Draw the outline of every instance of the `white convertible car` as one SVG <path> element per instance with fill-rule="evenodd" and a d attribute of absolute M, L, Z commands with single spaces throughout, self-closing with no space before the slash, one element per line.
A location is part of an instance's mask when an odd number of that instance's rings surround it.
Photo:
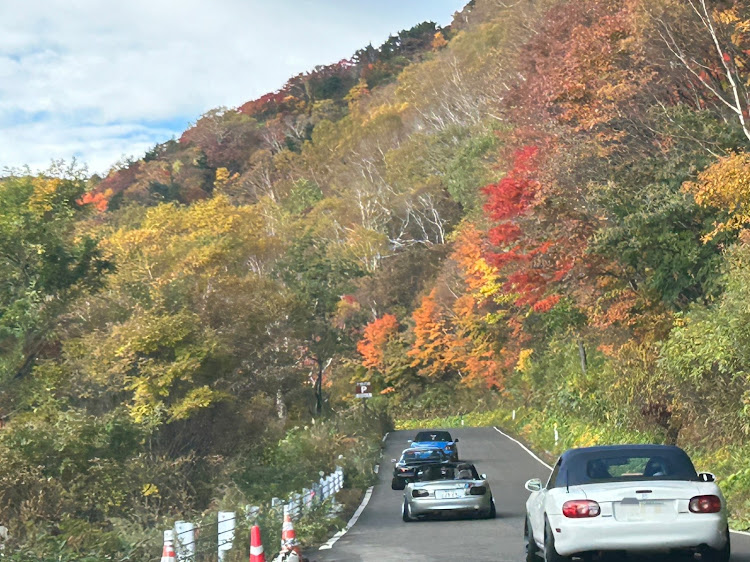
<path fill-rule="evenodd" d="M 725 501 L 711 473 L 697 473 L 687 454 L 679 447 L 656 445 L 619 445 L 572 449 L 564 453 L 557 462 L 545 487 L 539 479 L 528 480 L 525 487 L 532 493 L 526 503 L 527 518 L 525 527 L 526 561 L 533 562 L 539 554 L 548 562 L 568 561 L 574 556 L 588 560 L 597 552 L 640 552 L 665 553 L 676 551 L 699 552 L 703 561 L 726 562 L 730 556 L 730 545 Z"/>

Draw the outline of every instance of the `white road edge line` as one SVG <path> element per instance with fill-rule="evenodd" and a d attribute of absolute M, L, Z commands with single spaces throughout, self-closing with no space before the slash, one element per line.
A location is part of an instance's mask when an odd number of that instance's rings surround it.
<path fill-rule="evenodd" d="M 516 443 L 535 459 L 543 465 L 552 471 L 552 467 L 540 458 L 533 452 L 519 441 L 510 436 L 503 432 L 497 427 L 493 426 L 496 431 L 508 439 Z"/>
<path fill-rule="evenodd" d="M 495 426 L 493 427 L 496 431 L 505 437 L 519 445 L 523 449 L 539 462 L 551 470 L 553 468 L 542 460 L 535 454 L 529 449 L 520 442 L 512 437 L 503 432 Z M 730 529 L 730 533 L 747 536 L 750 536 L 750 532 L 738 531 Z"/>
<path fill-rule="evenodd" d="M 357 509 L 347 524 L 345 528 L 336 533 L 327 543 L 319 547 L 319 550 L 327 550 L 332 548 L 334 544 L 350 530 L 354 526 L 369 502 L 373 492 L 374 486 L 370 486 L 367 490 L 361 504 Z"/>
<path fill-rule="evenodd" d="M 389 432 L 386 432 L 382 440 L 382 443 L 386 443 L 385 442 L 389 434 Z"/>

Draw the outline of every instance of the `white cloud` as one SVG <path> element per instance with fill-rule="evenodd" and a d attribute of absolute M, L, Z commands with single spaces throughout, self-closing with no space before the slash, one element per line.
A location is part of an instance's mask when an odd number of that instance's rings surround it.
<path fill-rule="evenodd" d="M 0 128 L 0 146 L 4 150 L 0 162 L 0 176 L 4 168 L 18 168 L 27 165 L 34 171 L 46 170 L 53 160 L 62 158 L 69 160 L 75 157 L 81 164 L 86 164 L 90 172 L 103 173 L 119 160 L 130 157 L 140 158 L 148 150 L 158 143 L 169 139 L 174 133 L 169 129 L 145 126 L 135 123 L 108 125 L 77 125 L 63 124 L 53 121 L 34 123 L 23 123 L 14 126 Z"/>
<path fill-rule="evenodd" d="M 280 87 L 289 76 L 345 57 L 371 41 L 376 45 L 393 32 L 430 18 L 447 24 L 452 11 L 460 8 L 462 0 L 413 0 L 409 3 L 383 0 L 376 7 L 370 2 L 346 0 L 178 0 L 130 0 L 126 2 L 103 2 L 99 0 L 0 1 L 0 166 L 39 165 L 55 159 L 79 155 L 94 171 L 103 172 L 123 154 L 140 155 L 144 150 L 183 131 L 187 121 L 196 120 L 204 111 L 217 106 L 236 106 Z"/>

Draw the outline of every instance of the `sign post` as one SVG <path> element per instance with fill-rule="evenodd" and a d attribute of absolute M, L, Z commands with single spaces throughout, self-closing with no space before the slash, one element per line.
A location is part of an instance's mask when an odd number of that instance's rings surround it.
<path fill-rule="evenodd" d="M 371 382 L 357 382 L 355 388 L 355 397 L 363 400 L 363 410 L 365 414 L 367 409 L 366 402 L 367 398 L 372 398 L 372 387 Z"/>

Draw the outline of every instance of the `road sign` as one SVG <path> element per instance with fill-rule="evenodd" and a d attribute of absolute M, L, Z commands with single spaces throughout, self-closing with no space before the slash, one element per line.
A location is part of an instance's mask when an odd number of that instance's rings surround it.
<path fill-rule="evenodd" d="M 356 384 L 355 394 L 356 398 L 372 398 L 372 387 L 370 382 L 360 382 Z"/>

